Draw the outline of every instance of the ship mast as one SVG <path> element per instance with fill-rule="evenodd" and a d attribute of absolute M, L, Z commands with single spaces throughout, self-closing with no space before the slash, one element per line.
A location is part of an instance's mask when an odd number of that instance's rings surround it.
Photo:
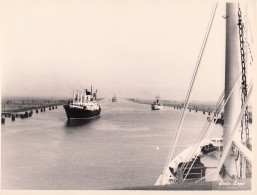
<path fill-rule="evenodd" d="M 237 12 L 238 8 L 236 3 L 226 3 L 226 46 L 225 69 L 225 101 L 228 99 L 227 103 L 224 109 L 224 119 L 223 140 L 223 144 L 224 148 L 227 146 L 228 142 L 231 137 L 233 130 L 235 124 L 239 115 L 240 111 L 240 82 L 237 81 L 240 74 L 240 55 L 238 32 L 238 17 Z M 232 149 L 231 149 L 224 163 L 225 168 L 229 176 L 235 176 L 237 173 Z M 232 89 L 234 91 L 231 93 Z M 231 94 L 229 98 L 230 92 Z"/>

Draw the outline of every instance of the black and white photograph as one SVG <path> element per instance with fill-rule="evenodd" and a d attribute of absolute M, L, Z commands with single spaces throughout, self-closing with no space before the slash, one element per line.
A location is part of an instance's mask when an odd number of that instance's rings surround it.
<path fill-rule="evenodd" d="M 189 193 L 235 191 L 239 193 L 256 193 L 255 177 L 256 125 L 254 78 L 256 74 L 256 60 L 257 0 L 232 1 L 196 0 L 0 0 L 0 48 L 1 84 L 1 194 L 23 194 L 37 191 L 44 194 L 58 192 L 62 195 L 65 191 L 82 194 L 89 192 L 139 193 L 144 192 L 151 193 L 180 191 Z"/>

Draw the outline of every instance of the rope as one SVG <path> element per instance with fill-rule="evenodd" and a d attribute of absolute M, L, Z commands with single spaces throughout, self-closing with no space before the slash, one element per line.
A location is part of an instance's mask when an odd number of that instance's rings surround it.
<path fill-rule="evenodd" d="M 205 132 L 206 131 L 207 131 L 210 125 L 213 121 L 214 120 L 210 120 L 206 122 L 202 130 L 202 132 L 197 140 L 199 140 L 194 144 L 196 145 L 194 149 L 191 150 L 191 156 L 190 154 L 188 159 L 187 157 L 187 160 L 184 164 L 183 162 L 182 168 L 187 167 L 188 162 L 193 156 L 197 148 L 201 141 L 201 137 Z M 223 91 L 216 104 L 214 108 L 212 113 L 216 113 L 215 112 L 218 106 L 219 107 L 221 105 L 224 99 L 225 91 Z"/>
<path fill-rule="evenodd" d="M 190 159 L 192 159 L 195 154 L 196 151 L 203 138 L 207 132 L 211 124 L 213 124 L 213 122 L 215 117 L 214 113 L 210 121 L 208 121 L 205 125 L 203 129 L 203 133 L 202 131 L 201 135 L 195 145 L 194 149 L 191 154 L 187 161 L 182 165 L 182 169 L 186 167 L 188 166 Z M 196 159 L 195 157 L 185 177 L 184 182 L 186 178 L 194 164 L 196 160 Z M 224 95 L 223 92 L 220 98 L 219 104 L 216 105 L 221 105 L 223 100 L 224 100 Z M 184 169 L 183 173 L 184 175 L 185 170 L 186 169 Z M 215 122 L 213 126 L 217 123 Z"/>
<path fill-rule="evenodd" d="M 203 179 L 209 175 L 215 172 L 216 172 L 216 170 L 214 171 L 202 178 L 201 178 L 194 183 L 196 183 Z M 234 86 L 228 97 L 228 100 L 233 91 L 235 87 L 236 86 Z M 224 105 L 225 106 L 227 102 L 227 100 Z M 240 75 L 241 75 L 240 73 L 239 77 L 240 79 Z M 249 92 L 249 94 L 250 94 L 250 93 Z M 240 117 L 239 116 L 239 118 L 240 118 Z"/>
<path fill-rule="evenodd" d="M 169 163 L 172 158 L 174 152 L 175 146 L 177 142 L 179 133 L 181 129 L 185 116 L 186 111 L 188 106 L 190 97 L 193 87 L 196 77 L 200 64 L 201 60 L 209 34 L 213 21 L 217 6 L 217 3 L 215 3 L 213 9 L 211 17 L 202 45 L 195 69 L 193 74 L 189 89 L 186 97 L 183 109 L 183 112 L 180 119 L 177 131 L 175 132 L 175 136 L 172 143 L 171 149 L 169 152 L 169 154 L 166 162 L 164 168 L 164 172 Z"/>
<path fill-rule="evenodd" d="M 228 97 L 225 102 L 223 106 L 222 107 L 222 108 L 219 113 L 220 114 L 227 103 L 234 90 L 236 87 L 237 82 L 240 80 L 241 73 L 240 73 L 233 87 L 228 96 Z M 189 170 L 186 175 L 184 180 L 185 180 L 193 165 L 196 159 L 197 158 L 195 158 L 190 168 L 189 169 Z M 216 124 L 217 120 L 214 122 L 214 124 L 211 129 L 207 135 L 208 137 L 212 131 L 215 124 Z M 199 145 L 201 140 L 200 139 L 196 147 L 195 146 L 194 154 L 196 150 Z M 205 133 L 206 133 L 208 129 L 206 129 L 201 137 L 201 139 L 203 138 Z M 214 115 L 213 115 L 211 120 L 211 124 L 212 123 L 214 119 Z M 209 126 L 208 127 L 209 129 Z"/>

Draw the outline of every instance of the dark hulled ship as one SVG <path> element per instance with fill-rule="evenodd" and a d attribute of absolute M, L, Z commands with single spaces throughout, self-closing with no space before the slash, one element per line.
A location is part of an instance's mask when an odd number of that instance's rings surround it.
<path fill-rule="evenodd" d="M 65 105 L 64 104 L 64 109 L 65 109 L 68 121 L 69 121 L 72 119 L 89 119 L 94 118 L 100 115 L 101 111 L 101 107 L 100 106 L 97 102 L 97 89 L 95 93 L 92 93 L 92 88 L 91 86 L 91 91 L 85 90 L 74 90 L 73 93 L 73 101 Z"/>

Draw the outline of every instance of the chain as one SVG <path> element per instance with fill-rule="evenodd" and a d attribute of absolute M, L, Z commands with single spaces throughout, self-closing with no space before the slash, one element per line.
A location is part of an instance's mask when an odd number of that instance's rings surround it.
<path fill-rule="evenodd" d="M 241 103 L 241 107 L 243 107 L 247 97 L 247 90 L 246 71 L 246 58 L 245 60 L 246 55 L 244 49 L 244 25 L 242 21 L 242 15 L 241 10 L 239 7 L 238 14 L 238 18 L 239 16 L 238 22 L 239 30 L 240 48 L 241 59 L 242 73 L 242 84 Z M 241 121 L 241 142 L 245 144 L 246 144 L 247 147 L 249 147 L 249 126 L 248 128 L 249 118 L 248 107 L 247 105 L 244 116 Z M 245 142 L 243 136 L 244 130 L 245 128 Z"/>

